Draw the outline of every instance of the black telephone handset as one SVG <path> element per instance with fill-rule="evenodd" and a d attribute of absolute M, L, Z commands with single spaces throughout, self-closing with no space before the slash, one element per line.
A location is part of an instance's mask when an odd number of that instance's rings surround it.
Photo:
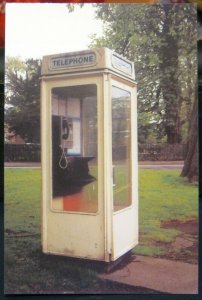
<path fill-rule="evenodd" d="M 59 164 L 60 168 L 65 169 L 68 167 L 68 163 L 67 150 L 68 148 L 72 148 L 72 141 L 69 141 L 70 136 L 70 127 L 71 125 L 69 124 L 70 120 L 69 121 L 67 117 L 61 117 L 61 145 L 60 145 L 62 152 L 61 151 L 61 156 L 59 162 Z"/>
<path fill-rule="evenodd" d="M 69 131 L 70 131 L 68 122 L 67 118 L 63 118 L 62 123 L 63 134 L 62 135 L 62 139 L 67 140 L 69 136 Z"/>

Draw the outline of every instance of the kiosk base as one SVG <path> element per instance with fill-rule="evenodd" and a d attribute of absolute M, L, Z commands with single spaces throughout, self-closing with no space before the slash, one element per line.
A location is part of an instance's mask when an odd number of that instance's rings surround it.
<path fill-rule="evenodd" d="M 129 251 L 117 259 L 118 260 L 108 262 L 104 261 L 100 261 L 87 259 L 80 258 L 70 257 L 65 256 L 65 260 L 67 264 L 73 265 L 76 267 L 75 268 L 83 266 L 81 267 L 91 268 L 99 273 L 110 273 L 125 266 L 134 259 L 134 256 L 131 250 Z M 55 257 L 55 255 L 53 254 L 47 253 L 43 255 L 47 255 L 50 257 Z M 64 259 L 64 255 L 59 257 L 63 257 Z"/>

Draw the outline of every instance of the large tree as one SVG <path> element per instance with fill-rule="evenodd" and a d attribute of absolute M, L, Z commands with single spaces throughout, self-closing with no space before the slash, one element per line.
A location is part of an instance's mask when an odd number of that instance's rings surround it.
<path fill-rule="evenodd" d="M 29 59 L 25 61 L 15 57 L 11 57 L 6 60 L 6 72 L 5 111 L 5 122 L 8 127 L 10 131 L 20 135 L 26 142 L 35 143 L 40 143 L 40 81 L 39 83 L 40 69 L 41 69 L 39 60 Z"/>
<path fill-rule="evenodd" d="M 138 83 L 138 108 L 139 142 L 147 142 L 152 138 L 157 141 L 164 141 L 170 143 L 177 143 L 186 141 L 188 126 L 190 118 L 190 111 L 194 101 L 196 80 L 197 80 L 196 71 L 197 67 L 196 54 L 196 40 L 197 36 L 196 15 L 196 8 L 192 5 L 142 5 L 120 4 L 96 4 L 97 10 L 97 17 L 103 20 L 105 28 L 104 34 L 101 38 L 94 35 L 91 47 L 104 46 L 111 48 L 135 62 L 136 75 Z"/>

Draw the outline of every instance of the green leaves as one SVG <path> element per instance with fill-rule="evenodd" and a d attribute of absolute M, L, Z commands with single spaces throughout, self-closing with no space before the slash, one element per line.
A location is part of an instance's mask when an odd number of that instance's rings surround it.
<path fill-rule="evenodd" d="M 6 84 L 5 103 L 6 101 L 5 118 L 6 126 L 15 133 L 20 135 L 26 142 L 34 142 L 38 143 L 40 140 L 40 85 L 39 81 L 40 71 L 40 61 L 31 59 L 26 60 L 28 61 L 23 61 L 19 58 L 15 57 L 7 58 L 6 65 Z"/>
<path fill-rule="evenodd" d="M 150 132 L 154 130 L 157 142 L 167 139 L 167 142 L 173 142 L 186 141 L 187 133 L 183 128 L 188 127 L 188 121 L 187 116 L 195 97 L 197 63 L 196 59 L 197 55 L 197 30 L 196 9 L 194 5 L 149 5 L 115 4 L 97 4 L 97 17 L 104 21 L 105 29 L 103 37 L 93 36 L 91 45 L 99 47 L 103 46 L 111 48 L 135 62 L 136 75 L 138 86 L 138 112 L 148 114 L 152 110 L 154 122 L 146 125 L 141 117 L 139 119 L 139 137 L 141 141 L 147 142 Z M 158 124 L 153 129 L 153 123 Z M 186 101 L 186 106 L 182 104 Z"/>

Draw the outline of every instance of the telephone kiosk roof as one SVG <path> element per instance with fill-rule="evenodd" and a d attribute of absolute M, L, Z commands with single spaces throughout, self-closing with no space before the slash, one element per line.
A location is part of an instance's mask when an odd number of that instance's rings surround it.
<path fill-rule="evenodd" d="M 134 63 L 113 51 L 107 48 L 97 48 L 93 49 L 75 52 L 63 53 L 51 55 L 44 56 L 42 62 L 42 70 L 41 72 L 42 76 L 49 75 L 64 74 L 71 73 L 86 72 L 100 70 L 107 70 L 112 72 L 117 73 L 131 80 L 135 80 L 135 74 Z"/>

